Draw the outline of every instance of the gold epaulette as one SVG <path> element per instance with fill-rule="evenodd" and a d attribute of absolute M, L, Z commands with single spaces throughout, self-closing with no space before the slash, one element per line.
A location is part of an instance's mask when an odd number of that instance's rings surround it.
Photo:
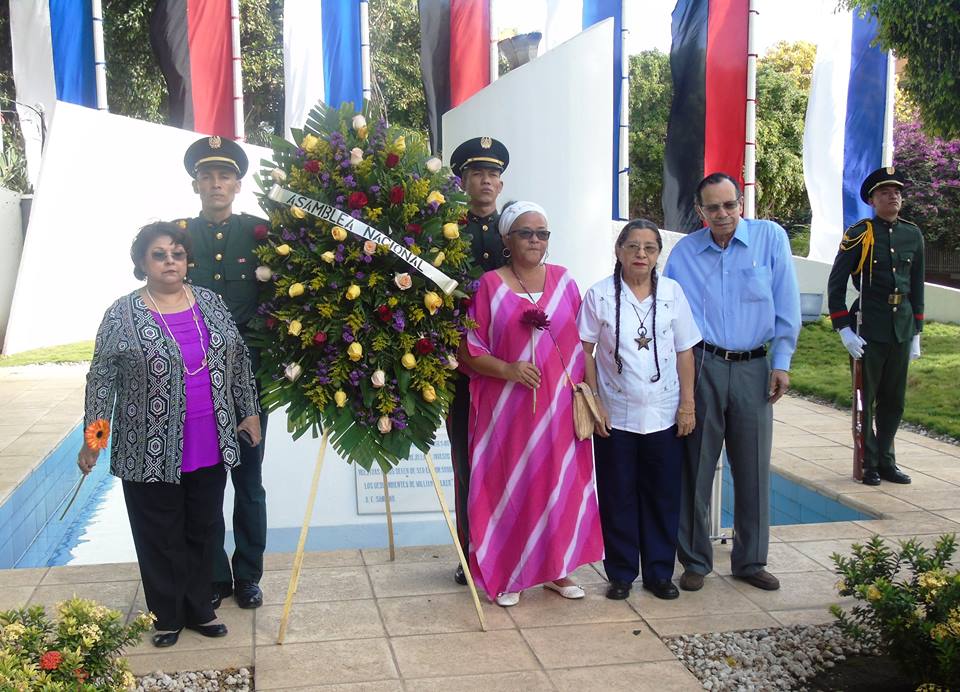
<path fill-rule="evenodd" d="M 860 258 L 858 263 L 852 274 L 856 275 L 861 273 L 864 265 L 867 261 L 868 256 L 872 259 L 875 241 L 872 221 L 868 219 L 863 219 L 850 227 L 844 234 L 840 244 L 840 251 L 845 252 L 860 246 L 861 250 Z M 851 235 L 851 231 L 862 223 L 865 227 L 864 232 L 854 236 Z M 869 264 L 870 279 L 872 284 L 872 260 Z"/>
<path fill-rule="evenodd" d="M 174 223 L 182 229 L 186 229 L 189 223 L 189 218 L 178 218 L 180 219 L 175 219 L 170 223 Z"/>
<path fill-rule="evenodd" d="M 909 220 L 902 217 L 898 217 L 898 221 L 911 225 L 919 229 L 919 226 L 914 222 Z"/>

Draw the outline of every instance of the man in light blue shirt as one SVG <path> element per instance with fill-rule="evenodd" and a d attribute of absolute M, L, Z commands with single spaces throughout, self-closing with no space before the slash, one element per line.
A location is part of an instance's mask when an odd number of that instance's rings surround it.
<path fill-rule="evenodd" d="M 788 390 L 790 362 L 800 330 L 799 292 L 786 230 L 772 221 L 742 219 L 743 201 L 736 181 L 725 173 L 714 173 L 703 179 L 696 190 L 695 209 L 707 227 L 683 237 L 671 251 L 664 273 L 682 286 L 704 340 L 694 348 L 696 367 L 696 428 L 686 439 L 678 549 L 679 558 L 685 569 L 679 585 L 690 592 L 702 588 L 704 576 L 714 568 L 709 513 L 716 463 L 725 442 L 733 479 L 735 500 L 732 575 L 760 589 L 777 590 L 780 582 L 766 570 L 769 535 L 769 469 L 772 440 L 772 405 Z"/>

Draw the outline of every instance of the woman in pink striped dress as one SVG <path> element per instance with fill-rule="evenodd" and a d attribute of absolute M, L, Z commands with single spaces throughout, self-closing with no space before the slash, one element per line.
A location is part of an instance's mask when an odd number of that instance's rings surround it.
<path fill-rule="evenodd" d="M 539 584 L 567 598 L 582 598 L 585 592 L 568 577 L 578 566 L 602 559 L 603 548 L 596 497 L 591 440 L 577 441 L 574 434 L 571 383 L 584 380 L 584 357 L 575 322 L 581 299 L 578 287 L 564 267 L 544 264 L 549 236 L 545 210 L 531 202 L 514 202 L 504 207 L 498 226 L 509 256 L 506 267 L 483 274 L 470 311 L 478 326 L 469 332 L 460 353 L 471 372 L 470 458 L 471 472 L 469 501 L 471 569 L 479 586 L 501 606 L 516 605 L 521 590 Z"/>

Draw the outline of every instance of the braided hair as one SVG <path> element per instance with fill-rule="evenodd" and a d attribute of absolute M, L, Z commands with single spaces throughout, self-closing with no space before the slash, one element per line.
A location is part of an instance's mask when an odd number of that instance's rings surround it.
<path fill-rule="evenodd" d="M 615 291 L 615 340 L 614 359 L 617 365 L 617 373 L 622 375 L 623 365 L 620 355 L 620 330 L 622 279 L 622 272 L 623 266 L 618 257 L 615 265 L 613 278 Z M 615 245 L 617 249 L 623 247 L 633 230 L 642 229 L 652 230 L 656 235 L 658 247 L 662 251 L 662 237 L 658 227 L 651 221 L 642 218 L 629 221 L 623 228 L 618 236 Z M 651 378 L 651 382 L 658 382 L 661 376 L 656 335 L 656 311 L 657 297 L 656 293 L 658 281 L 655 265 L 651 269 L 651 285 L 652 311 L 653 315 L 652 326 L 656 374 Z"/>

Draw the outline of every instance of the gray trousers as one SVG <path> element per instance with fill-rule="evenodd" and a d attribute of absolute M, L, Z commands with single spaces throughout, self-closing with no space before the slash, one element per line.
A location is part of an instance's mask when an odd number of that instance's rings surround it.
<path fill-rule="evenodd" d="M 732 554 L 732 574 L 743 577 L 758 572 L 766 565 L 769 539 L 769 473 L 772 439 L 772 406 L 768 400 L 770 366 L 766 358 L 759 357 L 745 362 L 730 362 L 696 347 L 696 428 L 686 439 L 682 478 L 681 511 L 678 539 L 678 556 L 685 569 L 706 576 L 713 568 L 713 548 L 710 538 L 710 513 L 711 493 L 718 458 L 725 441 L 735 491 L 734 518 L 735 533 Z"/>

